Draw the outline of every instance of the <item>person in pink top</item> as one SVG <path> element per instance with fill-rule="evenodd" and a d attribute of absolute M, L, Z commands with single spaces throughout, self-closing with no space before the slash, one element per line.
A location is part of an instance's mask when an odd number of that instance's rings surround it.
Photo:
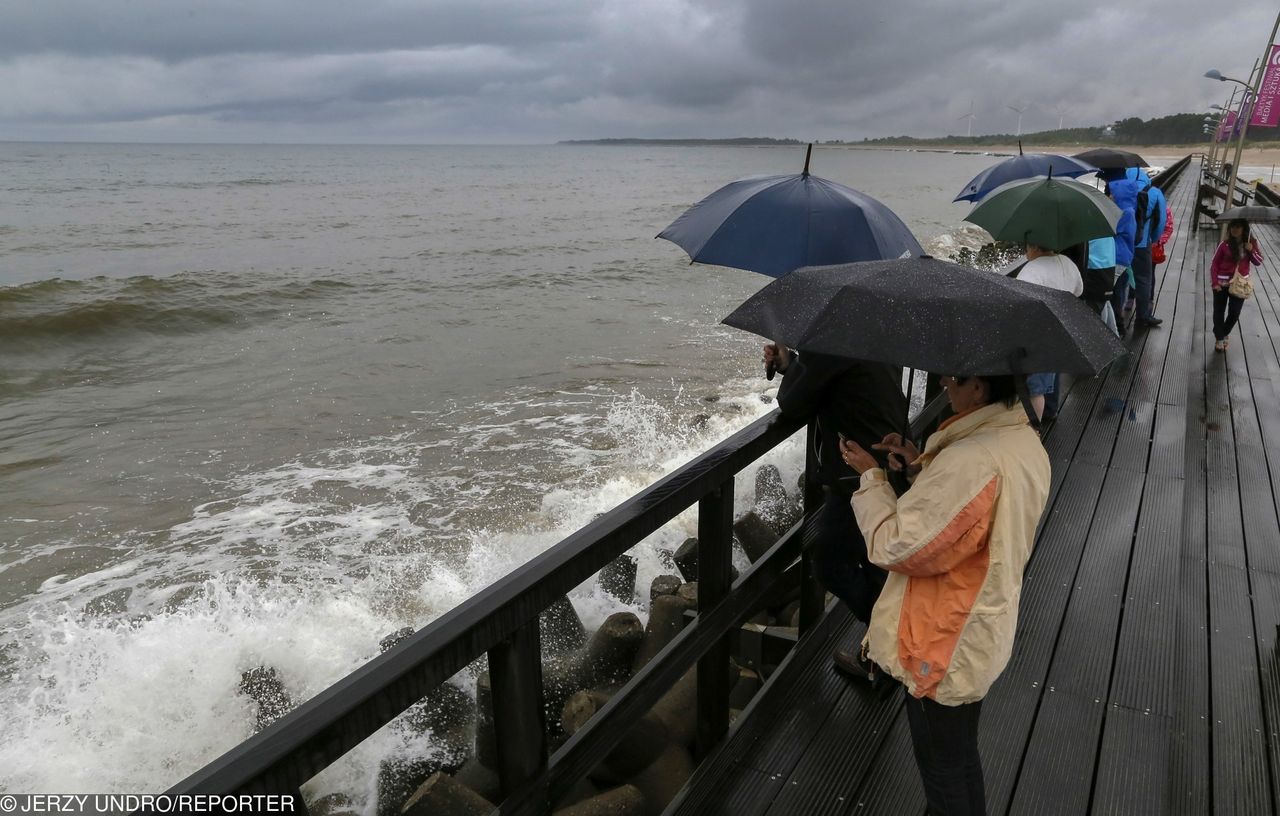
<path fill-rule="evenodd" d="M 1248 222 L 1238 219 L 1228 223 L 1228 238 L 1219 245 L 1211 263 L 1211 283 L 1214 294 L 1213 329 L 1216 340 L 1215 351 L 1225 351 L 1229 344 L 1228 337 L 1238 320 L 1244 299 L 1231 294 L 1228 287 L 1235 273 L 1248 278 L 1251 265 L 1260 265 L 1263 259 L 1256 240 L 1250 236 Z"/>

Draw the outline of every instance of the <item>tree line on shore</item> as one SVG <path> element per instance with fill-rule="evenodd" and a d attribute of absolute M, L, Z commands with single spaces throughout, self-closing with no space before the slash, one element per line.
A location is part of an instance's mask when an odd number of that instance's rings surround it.
<path fill-rule="evenodd" d="M 1020 136 L 1006 133 L 975 136 L 953 136 L 922 138 L 904 135 L 856 140 L 833 139 L 820 142 L 829 145 L 869 145 L 961 148 L 1012 144 L 1020 138 L 1023 143 L 1039 145 L 1074 145 L 1107 142 L 1119 145 L 1192 145 L 1205 143 L 1207 138 L 1203 131 L 1204 113 L 1180 113 L 1147 120 L 1136 117 L 1126 118 L 1104 126 L 1067 128 L 1027 133 Z M 698 139 L 617 138 L 566 140 L 560 144 L 699 146 L 790 146 L 804 144 L 802 140 L 789 138 L 753 137 Z M 1250 146 L 1273 146 L 1280 143 L 1280 133 L 1274 128 L 1250 133 L 1245 143 Z"/>

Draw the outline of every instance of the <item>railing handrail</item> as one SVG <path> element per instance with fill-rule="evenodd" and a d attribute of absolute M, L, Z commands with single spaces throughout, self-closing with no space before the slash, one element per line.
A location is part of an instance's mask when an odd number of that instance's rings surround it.
<path fill-rule="evenodd" d="M 444 682 L 532 622 L 536 627 L 539 613 L 640 541 L 712 492 L 806 424 L 772 411 L 571 535 L 323 691 L 276 722 L 178 783 L 170 793 L 292 792 Z"/>

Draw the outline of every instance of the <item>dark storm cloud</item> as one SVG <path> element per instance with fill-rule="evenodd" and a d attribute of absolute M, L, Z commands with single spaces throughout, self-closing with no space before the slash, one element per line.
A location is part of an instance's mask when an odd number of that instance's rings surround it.
<path fill-rule="evenodd" d="M 297 54 L 377 51 L 477 44 L 523 47 L 585 35 L 589 5 L 575 0 L 434 0 L 419 2 L 404 0 L 232 0 L 193 2 L 189 0 L 6 0 L 0 13 L 0 58 L 51 52 L 90 56 L 145 56 L 171 61 L 231 53 L 267 52 Z"/>
<path fill-rule="evenodd" d="M 770 135 L 820 139 L 965 131 L 972 104 L 975 133 L 1013 131 L 1023 108 L 1023 131 L 1092 124 L 1199 109 L 1225 99 L 1229 87 L 1200 78 L 1206 67 L 1246 75 L 1276 14 L 1272 0 L 1245 0 L 1206 15 L 1201 3 L 1184 0 L 1045 2 L 902 0 L 891 3 L 838 0 L 444 0 L 275 0 L 204 2 L 185 0 L 10 0 L 0 12 L 0 138 L 185 138 L 276 140 L 544 141 L 573 137 Z"/>

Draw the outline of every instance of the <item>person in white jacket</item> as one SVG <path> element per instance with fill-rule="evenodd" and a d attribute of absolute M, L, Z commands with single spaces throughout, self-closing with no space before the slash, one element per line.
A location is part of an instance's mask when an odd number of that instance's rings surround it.
<path fill-rule="evenodd" d="M 1068 258 L 1052 250 L 1029 243 L 1026 248 L 1027 264 L 1023 266 L 1017 276 L 1017 280 L 1069 292 L 1076 297 L 1083 295 L 1083 279 L 1080 269 Z M 1058 375 L 1052 372 L 1029 375 L 1027 383 L 1032 405 L 1038 419 L 1043 418 L 1047 395 L 1058 388 Z"/>

